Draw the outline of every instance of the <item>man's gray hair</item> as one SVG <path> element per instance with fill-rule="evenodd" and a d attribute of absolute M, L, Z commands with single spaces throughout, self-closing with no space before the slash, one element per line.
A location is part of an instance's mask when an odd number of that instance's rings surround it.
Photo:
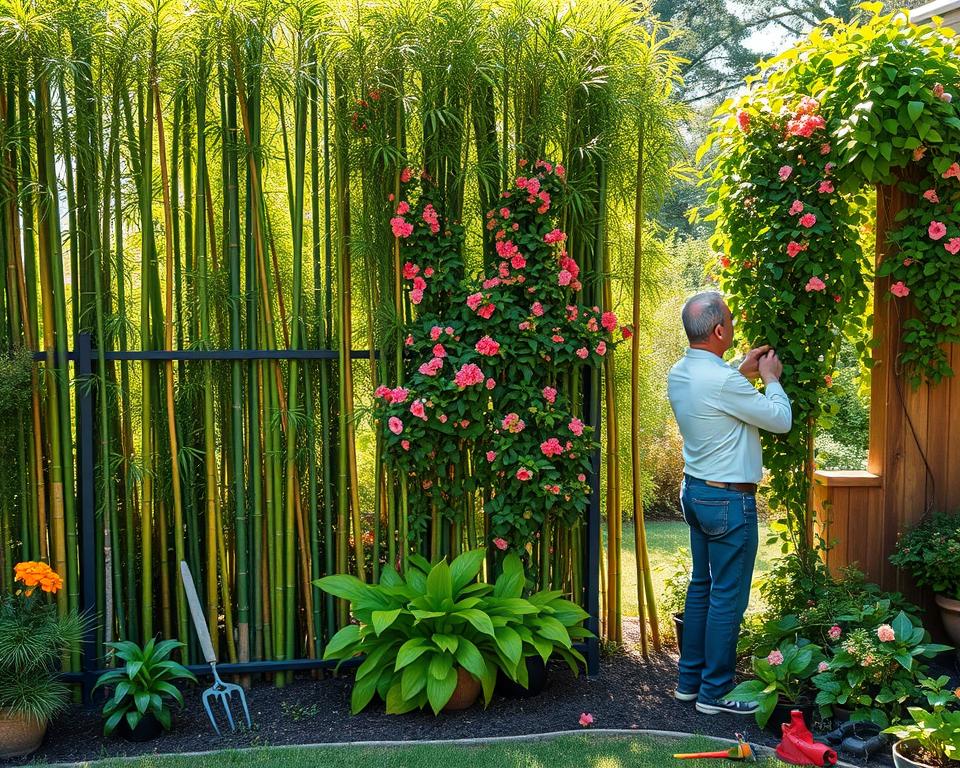
<path fill-rule="evenodd" d="M 685 303 L 682 310 L 682 323 L 690 344 L 706 342 L 716 326 L 724 324 L 724 299 L 718 291 L 705 291 L 696 294 L 689 298 Z"/>

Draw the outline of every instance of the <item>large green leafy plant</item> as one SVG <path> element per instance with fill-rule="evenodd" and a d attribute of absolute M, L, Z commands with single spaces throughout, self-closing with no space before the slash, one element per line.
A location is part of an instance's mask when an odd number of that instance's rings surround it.
<path fill-rule="evenodd" d="M 525 656 L 537 654 L 545 661 L 555 653 L 562 657 L 576 674 L 583 657 L 573 646 L 574 641 L 593 636 L 581 626 L 588 614 L 557 591 L 537 592 L 524 599 L 526 580 L 520 557 L 512 553 L 504 558 L 502 572 L 493 585 L 477 580 L 486 555 L 484 547 L 466 552 L 449 563 L 445 559 L 433 565 L 414 554 L 403 578 L 391 567 L 383 569 L 380 584 L 367 584 L 348 574 L 323 577 L 315 583 L 330 594 L 350 601 L 352 614 L 359 624 L 350 624 L 339 631 L 326 647 L 324 658 L 342 661 L 364 654 L 357 671 L 350 705 L 354 714 L 365 708 L 376 695 L 385 702 L 387 714 L 399 714 L 429 706 L 435 714 L 441 711 L 455 691 L 460 667 L 481 682 L 485 704 L 489 705 L 499 669 L 511 679 L 525 684 Z"/>
<path fill-rule="evenodd" d="M 960 514 L 937 513 L 931 516 L 899 537 L 895 553 L 890 558 L 891 563 L 908 572 L 919 586 L 928 588 L 937 593 L 960 601 Z"/>
<path fill-rule="evenodd" d="M 908 707 L 908 713 L 912 722 L 906 722 L 887 728 L 885 732 L 896 735 L 899 739 L 912 740 L 914 749 L 918 749 L 921 754 L 916 756 L 925 760 L 934 760 L 934 765 L 945 768 L 960 763 L 960 712 L 957 708 L 960 689 L 952 690 L 948 689 L 949 679 L 946 675 L 935 679 L 927 678 L 921 681 L 921 687 L 928 701 L 929 709 L 922 707 Z"/>
<path fill-rule="evenodd" d="M 867 201 L 863 191 L 877 184 L 897 184 L 918 195 L 916 204 L 901 213 L 892 240 L 897 249 L 879 265 L 878 275 L 889 278 L 889 299 L 902 302 L 909 295 L 917 313 L 904 323 L 902 361 L 916 383 L 924 379 L 935 382 L 950 372 L 941 344 L 960 338 L 960 208 L 960 120 L 951 90 L 960 79 L 957 39 L 932 26 L 913 26 L 901 15 L 881 15 L 881 3 L 868 3 L 854 22 L 827 21 L 791 50 L 767 62 L 743 94 L 720 107 L 714 131 L 702 150 L 715 149 L 708 172 L 709 200 L 717 226 L 714 244 L 723 254 L 720 273 L 742 332 L 750 344 L 771 343 L 784 361 L 783 382 L 793 404 L 795 429 L 786 436 L 764 435 L 764 462 L 772 472 L 771 501 L 784 511 L 784 537 L 804 547 L 811 466 L 809 459 L 815 425 L 829 420 L 833 407 L 830 389 L 840 340 L 845 333 L 857 336 L 860 352 L 865 352 L 863 327 L 871 266 L 859 243 Z"/>
<path fill-rule="evenodd" d="M 142 648 L 132 641 L 122 641 L 107 644 L 122 666 L 106 671 L 98 678 L 95 688 L 112 687 L 112 694 L 103 707 L 104 733 L 109 736 L 123 720 L 131 730 L 135 729 L 144 717 L 150 714 L 167 730 L 171 727 L 170 703 L 175 702 L 183 707 L 183 696 L 173 682 L 179 680 L 197 681 L 195 676 L 182 665 L 170 659 L 171 652 L 184 644 L 174 640 L 156 641 L 152 639 Z"/>

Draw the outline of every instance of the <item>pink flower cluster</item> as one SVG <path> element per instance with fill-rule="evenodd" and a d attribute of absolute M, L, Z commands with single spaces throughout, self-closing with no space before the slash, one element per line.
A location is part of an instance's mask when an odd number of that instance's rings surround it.
<path fill-rule="evenodd" d="M 820 104 L 814 99 L 808 96 L 803 96 L 794 115 L 786 124 L 786 135 L 791 136 L 811 137 L 814 132 L 825 127 L 826 123 L 823 117 L 817 114 Z"/>
<path fill-rule="evenodd" d="M 772 666 L 778 666 L 782 664 L 784 660 L 784 656 L 780 650 L 775 649 L 769 653 L 767 659 L 768 663 Z"/>
<path fill-rule="evenodd" d="M 427 285 L 425 278 L 429 278 L 433 276 L 434 272 L 433 268 L 428 266 L 423 270 L 422 277 L 420 274 L 420 266 L 409 261 L 404 264 L 402 272 L 404 279 L 412 281 L 412 288 L 410 294 L 411 302 L 417 305 L 422 302 Z"/>
<path fill-rule="evenodd" d="M 541 451 L 546 457 L 551 458 L 559 455 L 563 453 L 564 447 L 555 436 L 541 443 L 540 447 Z"/>
<path fill-rule="evenodd" d="M 551 404 L 555 403 L 557 395 L 557 389 L 547 386 L 541 391 L 546 401 Z"/>
<path fill-rule="evenodd" d="M 838 640 L 842 636 L 842 632 L 841 628 L 837 625 L 833 625 L 828 631 L 827 633 L 830 640 L 834 641 Z"/>
<path fill-rule="evenodd" d="M 882 624 L 877 628 L 876 632 L 878 639 L 882 642 L 893 642 L 896 638 L 895 632 L 891 625 L 887 624 Z"/>
<path fill-rule="evenodd" d="M 489 319 L 495 310 L 495 304 L 485 300 L 483 292 L 477 292 L 467 297 L 466 303 L 468 307 L 478 315 L 484 319 Z"/>
<path fill-rule="evenodd" d="M 584 429 L 584 424 L 579 418 L 575 417 L 568 423 L 568 429 L 575 435 L 579 437 L 583 435 Z"/>
<path fill-rule="evenodd" d="M 895 296 L 902 298 L 910 294 L 910 290 L 903 281 L 899 281 L 891 285 L 890 292 Z"/>
<path fill-rule="evenodd" d="M 433 205 L 429 203 L 425 205 L 422 215 L 422 218 L 429 227 L 432 234 L 437 234 L 440 228 L 439 223 L 439 216 Z"/>
<path fill-rule="evenodd" d="M 567 237 L 566 233 L 556 228 L 546 234 L 543 239 L 545 243 L 551 244 L 565 241 Z"/>
<path fill-rule="evenodd" d="M 825 292 L 826 288 L 826 285 L 822 279 L 817 276 L 812 276 L 806 284 L 805 289 L 808 292 L 813 292 L 817 291 L 821 292 Z"/>
<path fill-rule="evenodd" d="M 792 258 L 796 257 L 800 253 L 808 249 L 808 243 L 799 243 L 795 241 L 790 241 L 787 246 L 787 252 L 789 257 Z"/>
<path fill-rule="evenodd" d="M 402 387 L 398 387 L 393 389 L 384 385 L 380 385 L 374 392 L 375 397 L 382 399 L 391 404 L 396 404 L 403 403 L 407 398 L 409 394 L 408 390 Z"/>
<path fill-rule="evenodd" d="M 519 433 L 526 427 L 525 422 L 520 418 L 518 414 L 514 412 L 509 412 L 503 419 L 500 426 L 505 430 L 511 433 Z"/>
<path fill-rule="evenodd" d="M 464 365 L 455 373 L 454 382 L 460 389 L 482 383 L 486 380 L 482 370 L 475 364 L 469 363 Z"/>
<path fill-rule="evenodd" d="M 480 354 L 486 356 L 494 356 L 498 354 L 500 350 L 500 344 L 488 335 L 484 335 L 475 345 L 475 350 Z"/>

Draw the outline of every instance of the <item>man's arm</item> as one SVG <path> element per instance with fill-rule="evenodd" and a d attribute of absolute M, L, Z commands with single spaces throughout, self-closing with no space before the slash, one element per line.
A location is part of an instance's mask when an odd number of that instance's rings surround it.
<path fill-rule="evenodd" d="M 745 377 L 738 373 L 734 373 L 726 379 L 720 391 L 717 406 L 720 410 L 745 422 L 770 432 L 780 434 L 788 432 L 792 425 L 792 411 L 788 397 L 778 381 L 767 382 L 765 395 L 758 391 Z"/>

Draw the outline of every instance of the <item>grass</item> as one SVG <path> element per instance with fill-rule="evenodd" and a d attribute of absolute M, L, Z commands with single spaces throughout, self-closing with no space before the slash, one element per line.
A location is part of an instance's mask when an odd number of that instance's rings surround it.
<path fill-rule="evenodd" d="M 646 525 L 648 547 L 654 584 L 655 595 L 663 595 L 672 564 L 673 556 L 681 549 L 689 550 L 689 539 L 688 526 L 683 521 L 649 521 Z M 625 521 L 623 527 L 623 540 L 621 566 L 623 570 L 622 583 L 623 615 L 629 617 L 638 616 L 636 578 L 636 562 L 634 550 L 634 531 L 632 522 Z M 778 545 L 765 544 L 769 534 L 769 527 L 761 521 L 759 534 L 760 544 L 754 574 L 755 581 L 770 568 L 771 564 L 780 554 Z M 759 595 L 755 585 L 751 598 L 750 610 L 759 606 Z M 672 631 L 672 625 L 663 628 Z"/>
<path fill-rule="evenodd" d="M 497 742 L 481 745 L 441 745 L 433 744 L 391 747 L 337 746 L 275 748 L 261 748 L 243 751 L 224 751 L 202 757 L 186 755 L 144 756 L 133 759 L 109 759 L 87 764 L 99 768 L 198 768 L 231 768 L 238 765 L 247 768 L 354 768 L 358 765 L 375 765 L 379 768 L 419 768 L 441 764 L 446 768 L 539 768 L 567 766 L 579 768 L 657 768 L 680 763 L 672 758 L 673 753 L 725 749 L 726 745 L 706 738 L 694 736 L 676 740 L 662 739 L 641 735 L 634 737 L 585 733 L 541 740 Z M 715 768 L 717 761 L 688 759 L 681 764 L 687 768 Z M 779 768 L 785 765 L 776 759 L 760 758 L 756 764 L 759 768 Z"/>

